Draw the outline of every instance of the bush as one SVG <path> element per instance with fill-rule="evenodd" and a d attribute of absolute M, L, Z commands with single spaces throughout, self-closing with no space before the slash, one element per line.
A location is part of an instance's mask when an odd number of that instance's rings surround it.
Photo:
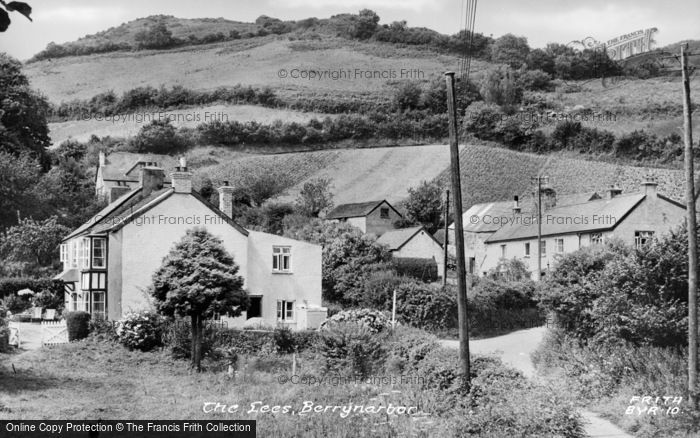
<path fill-rule="evenodd" d="M 149 351 L 154 348 L 162 345 L 162 333 L 164 321 L 162 317 L 155 313 L 145 311 L 137 313 L 129 313 L 122 319 L 118 321 L 116 331 L 118 339 L 123 345 L 130 349 L 137 349 L 143 351 Z"/>
<path fill-rule="evenodd" d="M 398 275 L 402 275 L 416 279 L 425 282 L 435 282 L 438 278 L 438 267 L 437 262 L 433 259 L 411 258 L 395 258 L 392 260 L 394 269 Z"/>
<path fill-rule="evenodd" d="M 25 310 L 30 308 L 32 304 L 29 298 L 16 295 L 9 295 L 2 299 L 2 307 L 8 311 L 15 313 L 21 313 Z"/>
<path fill-rule="evenodd" d="M 68 340 L 72 342 L 73 341 L 83 339 L 87 337 L 89 333 L 89 326 L 91 315 L 87 312 L 79 311 L 65 313 L 64 316 L 66 322 L 68 334 Z"/>
<path fill-rule="evenodd" d="M 273 338 L 275 345 L 276 352 L 282 354 L 288 354 L 294 352 L 296 349 L 296 345 L 293 333 L 288 327 L 282 327 L 280 328 L 276 328 L 273 332 Z"/>
<path fill-rule="evenodd" d="M 402 320 L 413 326 L 428 330 L 444 330 L 456 327 L 458 318 L 456 293 L 453 287 L 444 288 L 435 284 L 424 284 L 416 282 L 406 282 L 397 288 L 397 314 Z"/>
<path fill-rule="evenodd" d="M 172 357 L 176 359 L 191 359 L 191 349 L 192 335 L 191 324 L 189 320 L 181 318 L 175 318 L 164 325 L 163 330 L 163 344 L 169 347 Z M 202 334 L 202 357 L 206 357 L 213 349 L 217 341 L 217 333 L 212 324 L 204 324 Z"/>
<path fill-rule="evenodd" d="M 378 333 L 386 330 L 391 327 L 391 323 L 388 317 L 380 311 L 372 309 L 354 309 L 342 311 L 327 319 L 321 324 L 320 329 L 327 329 L 332 328 L 334 324 L 343 323 L 352 323 L 364 326 L 372 333 Z"/>
<path fill-rule="evenodd" d="M 61 311 L 65 304 L 63 291 L 57 293 L 50 290 L 44 290 L 34 296 L 33 302 L 34 306 L 39 307 L 46 309 L 56 309 L 57 311 Z"/>
<path fill-rule="evenodd" d="M 23 278 L 0 278 L 0 298 L 10 295 L 13 295 L 20 290 L 27 288 L 36 291 L 48 290 L 55 294 L 62 294 L 64 290 L 63 282 L 59 280 L 55 280 L 51 278 L 41 278 L 37 279 L 33 278 Z"/>
<path fill-rule="evenodd" d="M 389 339 L 387 345 L 389 349 L 389 362 L 393 361 L 394 366 L 399 373 L 406 373 L 414 371 L 418 364 L 426 358 L 434 350 L 440 347 L 439 343 L 437 338 L 420 329 L 401 325 L 396 328 Z"/>
<path fill-rule="evenodd" d="M 148 125 L 142 127 L 138 134 L 130 140 L 130 144 L 136 152 L 144 153 L 169 154 L 185 150 L 193 144 L 189 139 L 177 132 L 176 128 L 170 124 L 170 121 L 166 119 L 165 121 L 154 120 Z"/>
<path fill-rule="evenodd" d="M 380 368 L 386 352 L 382 340 L 382 336 L 379 336 L 366 325 L 352 322 L 334 322 L 319 333 L 320 337 L 318 349 L 325 362 L 325 371 L 337 374 L 345 374 L 349 371 L 351 375 L 364 378 Z"/>
<path fill-rule="evenodd" d="M 0 326 L 0 353 L 5 353 L 10 351 L 9 339 L 10 333 L 9 327 L 1 325 Z"/>
<path fill-rule="evenodd" d="M 251 355 L 260 354 L 261 351 L 276 350 L 274 333 L 270 331 L 229 329 L 227 330 L 222 330 L 217 333 L 212 333 L 211 338 L 215 340 L 215 345 L 233 349 L 240 354 L 247 354 Z"/>

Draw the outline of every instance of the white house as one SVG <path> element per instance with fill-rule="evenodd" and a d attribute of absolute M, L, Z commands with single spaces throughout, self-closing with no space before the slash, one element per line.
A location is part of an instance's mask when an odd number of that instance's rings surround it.
<path fill-rule="evenodd" d="M 240 268 L 239 273 L 244 279 L 244 286 L 251 297 L 251 307 L 243 316 L 230 320 L 231 325 L 284 325 L 294 329 L 315 328 L 325 319 L 327 309 L 321 308 L 321 246 L 265 233 L 246 230 L 231 219 L 233 206 L 233 186 L 219 188 L 220 206 L 216 208 L 192 189 L 192 174 L 184 167 L 176 167 L 171 175 L 171 186 L 165 186 L 164 170 L 156 167 L 146 166 L 141 168 L 139 185 L 116 200 L 65 238 L 61 246 L 61 258 L 65 268 L 57 278 L 66 281 L 66 310 L 84 310 L 107 319 L 119 319 L 128 311 L 144 309 L 148 306 L 149 298 L 146 291 L 163 258 L 188 229 L 200 225 L 219 238 Z"/>
<path fill-rule="evenodd" d="M 439 275 L 442 275 L 444 263 L 444 254 L 442 245 L 422 226 L 413 227 L 388 231 L 378 238 L 377 243 L 387 246 L 389 250 L 394 258 L 432 259 L 437 263 Z"/>
<path fill-rule="evenodd" d="M 387 231 L 395 229 L 394 222 L 402 218 L 402 215 L 390 204 L 385 200 L 358 203 L 341 204 L 328 213 L 324 219 L 339 222 L 345 222 L 360 229 L 364 233 L 380 236 Z"/>
<path fill-rule="evenodd" d="M 588 193 L 567 196 L 558 201 L 553 190 L 549 189 L 547 199 L 543 200 L 541 254 L 542 275 L 546 276 L 548 270 L 554 267 L 559 256 L 577 250 L 583 246 L 601 244 L 612 237 L 637 246 L 644 245 L 654 237 L 682 224 L 685 219 L 685 206 L 657 192 L 657 184 L 653 181 L 646 180 L 638 192 L 626 194 L 616 187 L 608 189 L 604 196 Z M 515 258 L 523 261 L 534 276 L 537 271 L 538 216 L 534 208 L 523 208 L 516 202 L 506 203 L 481 204 L 471 207 L 464 215 L 465 233 L 465 255 L 468 261 L 469 271 L 475 275 L 483 275 L 498 266 L 500 261 Z M 506 205 L 510 203 L 510 212 Z"/>

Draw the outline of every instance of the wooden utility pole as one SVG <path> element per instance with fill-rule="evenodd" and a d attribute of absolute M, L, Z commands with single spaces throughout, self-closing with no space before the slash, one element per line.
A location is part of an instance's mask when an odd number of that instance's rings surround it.
<path fill-rule="evenodd" d="M 444 228 L 443 251 L 443 272 L 442 285 L 446 286 L 447 282 L 448 262 L 448 247 L 449 239 L 448 228 L 449 206 L 449 197 L 450 193 L 449 189 L 445 191 L 444 212 Z"/>
<path fill-rule="evenodd" d="M 460 370 L 463 387 L 467 389 L 470 387 L 470 366 L 467 297 L 466 272 L 464 242 L 464 230 L 462 222 L 462 192 L 461 188 L 457 123 L 457 112 L 455 100 L 454 78 L 455 72 L 446 72 L 447 98 L 451 163 L 451 178 L 453 195 L 455 239 L 457 271 L 457 288 L 460 354 Z"/>
<path fill-rule="evenodd" d="M 688 260 L 689 264 L 688 277 L 688 304 L 689 314 L 688 333 L 689 351 L 688 374 L 688 389 L 690 405 L 694 408 L 698 406 L 697 380 L 698 370 L 698 326 L 697 295 L 697 236 L 694 179 L 694 161 L 692 145 L 692 129 L 690 87 L 687 63 L 686 44 L 681 46 L 681 63 L 683 90 L 683 99 L 685 162 L 688 241 Z"/>
<path fill-rule="evenodd" d="M 542 266 L 542 193 L 542 182 L 548 182 L 548 177 L 539 175 L 533 178 L 533 182 L 536 184 L 537 190 L 537 225 L 538 229 L 537 238 L 537 272 L 535 277 L 536 281 L 541 280 Z"/>

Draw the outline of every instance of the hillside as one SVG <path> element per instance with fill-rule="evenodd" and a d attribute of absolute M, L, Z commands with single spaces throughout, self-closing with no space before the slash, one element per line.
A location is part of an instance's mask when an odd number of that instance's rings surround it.
<path fill-rule="evenodd" d="M 204 177 L 211 178 L 216 186 L 224 180 L 236 181 L 238 175 L 254 168 L 272 169 L 291 175 L 294 185 L 281 200 L 292 201 L 304 182 L 312 178 L 325 177 L 333 181 L 333 191 L 336 204 L 386 198 L 391 202 L 399 202 L 407 196 L 407 189 L 418 185 L 421 181 L 437 179 L 448 182 L 449 150 L 448 145 L 431 145 L 365 149 L 350 149 L 266 155 L 232 153 L 221 149 L 207 148 L 192 152 L 189 161 L 197 168 L 195 176 L 197 186 Z M 566 194 L 604 190 L 615 183 L 626 192 L 637 191 L 642 180 L 649 175 L 657 178 L 660 192 L 678 200 L 683 199 L 684 180 L 682 171 L 678 170 L 636 167 L 583 160 L 559 155 L 544 156 L 479 145 L 464 145 L 461 150 L 461 164 L 464 208 L 480 202 L 511 199 L 515 195 L 525 196 L 531 193 L 530 179 L 539 173 L 550 176 L 557 193 Z"/>

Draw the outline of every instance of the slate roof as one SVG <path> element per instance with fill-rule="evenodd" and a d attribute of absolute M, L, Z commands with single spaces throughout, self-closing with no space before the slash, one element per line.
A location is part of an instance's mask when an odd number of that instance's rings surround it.
<path fill-rule="evenodd" d="M 339 219 L 355 217 L 361 217 L 369 215 L 376 208 L 383 203 L 385 203 L 397 213 L 401 216 L 399 212 L 385 200 L 376 200 L 378 201 L 373 201 L 358 203 L 341 204 L 327 214 L 326 219 Z"/>
<path fill-rule="evenodd" d="M 142 154 L 127 152 L 115 152 L 106 156 L 105 161 L 105 165 L 102 169 L 102 176 L 103 180 L 111 180 L 137 182 L 139 181 L 138 162 L 155 163 L 155 166 L 164 168 L 166 175 L 180 164 L 177 158 L 168 155 L 152 154 Z"/>
<path fill-rule="evenodd" d="M 591 232 L 611 230 L 619 223 L 638 205 L 643 201 L 646 195 L 639 193 L 624 195 L 618 195 L 611 199 L 600 199 L 581 203 L 555 207 L 543 213 L 542 224 L 542 236 L 567 234 L 583 232 Z M 520 215 L 520 220 L 515 220 L 504 225 L 485 241 L 490 243 L 502 241 L 526 239 L 536 237 L 538 230 L 536 216 L 529 213 Z"/>
<path fill-rule="evenodd" d="M 513 201 L 497 201 L 499 202 L 482 203 L 473 205 L 463 213 L 463 227 L 466 232 L 482 233 L 483 232 L 494 232 L 501 228 L 499 221 L 492 220 L 489 218 L 513 217 Z M 601 198 L 595 191 L 575 194 L 557 195 L 557 208 L 562 206 L 578 204 Z M 533 197 L 522 198 L 519 202 L 521 213 L 528 214 L 534 211 L 536 205 Z M 448 227 L 454 230 L 454 222 Z M 473 220 L 472 217 L 477 217 L 479 220 Z M 488 216 L 488 220 L 483 219 Z"/>
<path fill-rule="evenodd" d="M 377 239 L 377 243 L 385 245 L 392 251 L 399 249 L 421 231 L 425 231 L 428 236 L 439 244 L 435 238 L 427 232 L 423 226 L 417 226 L 406 228 L 388 231 L 383 234 Z"/>
<path fill-rule="evenodd" d="M 174 189 L 168 187 L 154 191 L 146 196 L 142 195 L 142 188 L 138 187 L 110 204 L 62 240 L 65 241 L 77 236 L 85 235 L 104 234 L 116 230 L 133 221 L 154 206 L 173 195 Z M 190 194 L 206 205 L 213 212 L 225 220 L 234 228 L 243 234 L 248 236 L 248 231 L 226 215 L 197 192 L 193 190 Z"/>

